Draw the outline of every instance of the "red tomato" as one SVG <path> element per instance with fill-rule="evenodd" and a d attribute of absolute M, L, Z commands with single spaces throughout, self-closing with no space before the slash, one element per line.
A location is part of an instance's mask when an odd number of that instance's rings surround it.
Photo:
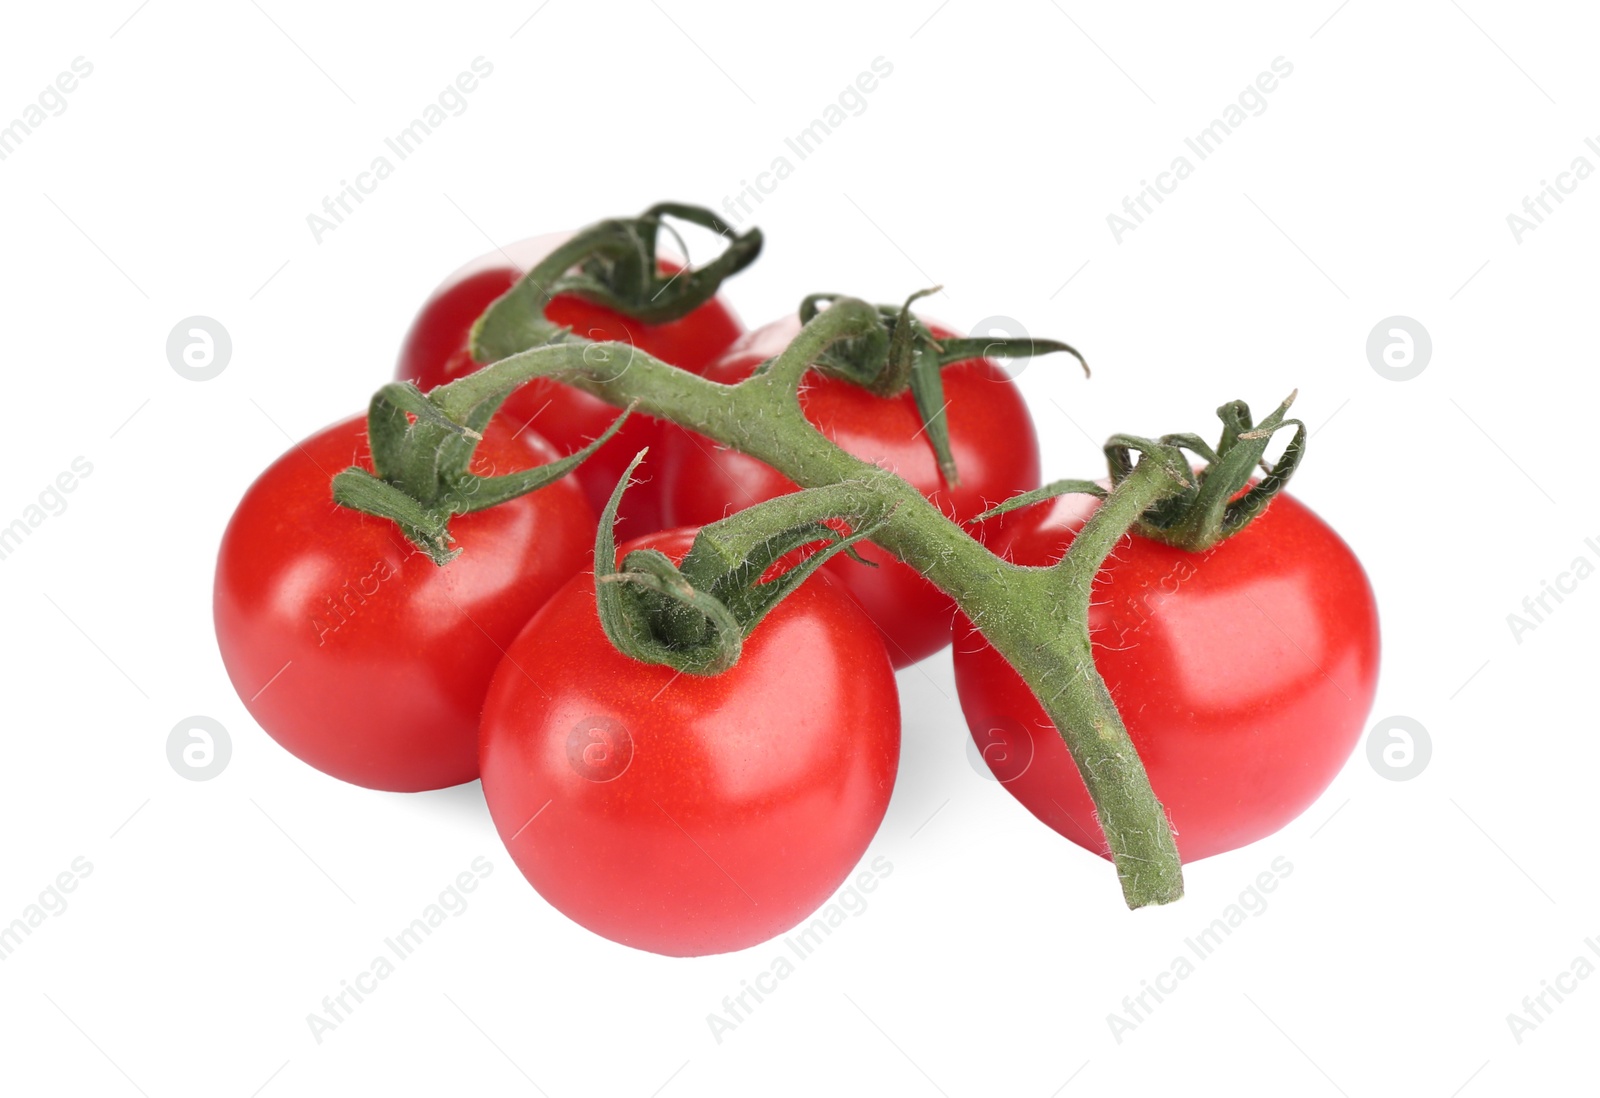
<path fill-rule="evenodd" d="M 1281 495 L 1243 531 L 1204 554 L 1193 554 L 1133 535 L 1123 540 L 1096 578 L 1090 620 L 1094 658 L 1170 819 L 1182 860 L 1191 861 L 1242 846 L 1274 833 L 1305 810 L 1328 786 L 1356 744 L 1375 695 L 1380 636 L 1373 592 L 1356 556 L 1331 528 L 1295 499 Z M 1038 818 L 1077 844 L 1106 856 L 1108 851 L 1088 793 L 1060 736 L 1023 680 L 964 618 L 956 627 L 955 673 L 962 706 L 980 751 L 1001 783 Z M 1087 496 L 1068 496 L 1019 515 L 995 539 L 997 550 L 1023 564 L 1043 565 L 1058 560 L 1097 503 Z"/>
<path fill-rule="evenodd" d="M 481 738 L 483 789 L 496 826 L 519 868 L 545 899 L 577 923 L 616 942 L 666 955 L 693 957 L 757 945 L 795 926 L 841 885 L 862 856 L 885 813 L 899 759 L 899 713 L 893 672 L 860 611 L 824 579 L 813 577 L 780 603 L 747 638 L 740 661 L 721 676 L 699 677 L 632 660 L 615 651 L 598 623 L 592 573 L 571 579 L 532 620 L 509 650 L 485 702 Z M 651 546 L 681 560 L 694 533 L 676 529 L 636 540 L 618 552 Z"/>
<path fill-rule="evenodd" d="M 442 568 L 412 546 L 393 523 L 333 504 L 329 478 L 357 461 L 369 469 L 365 418 L 355 417 L 325 429 L 282 455 L 246 492 L 223 537 L 215 580 L 214 616 L 221 653 L 234 687 L 260 725 L 291 753 L 328 774 L 365 787 L 401 791 L 441 788 L 477 777 L 477 721 L 487 686 L 506 646 L 555 588 L 590 562 L 596 520 L 577 486 L 565 478 L 503 505 L 453 518 L 451 528 L 462 554 Z M 486 432 L 471 471 L 508 473 L 562 456 L 532 433 L 495 421 Z"/>
<path fill-rule="evenodd" d="M 530 239 L 472 261 L 445 281 L 421 308 L 401 347 L 396 377 L 415 382 L 424 392 L 478 369 L 468 347 L 471 326 L 488 306 L 567 237 L 554 235 Z M 575 296 L 561 295 L 546 310 L 547 319 L 591 340 L 627 342 L 670 364 L 698 372 L 715 359 L 741 334 L 742 327 L 721 299 L 713 299 L 681 319 L 661 325 L 645 325 Z M 620 410 L 574 387 L 539 378 L 511 393 L 500 411 L 517 428 L 529 423 L 563 453 L 575 452 L 605 431 Z M 657 445 L 662 434 L 678 429 L 636 413 L 614 438 L 572 474 L 597 514 L 602 510 L 632 457 L 642 448 Z M 657 496 L 645 482 L 629 490 L 618 530 L 640 534 L 663 525 Z M 663 261 L 663 271 L 677 271 L 679 266 Z"/>
<path fill-rule="evenodd" d="M 843 380 L 811 373 L 801 396 L 805 415 L 821 432 L 851 454 L 894 471 L 958 521 L 969 519 L 1010 496 L 1039 487 L 1039 458 L 1033 423 L 1019 391 L 1001 367 L 986 358 L 948 365 L 942 372 L 950 442 L 961 483 L 953 489 L 944 484 L 911 393 L 885 400 Z M 917 662 L 948 644 L 955 608 L 952 601 L 914 569 L 873 544 L 861 544 L 857 552 L 880 567 L 869 568 L 840 555 L 821 569 L 844 588 L 879 626 L 896 668 Z M 663 461 L 657 462 L 666 522 L 676 525 L 703 525 L 762 501 L 796 490 L 796 485 L 764 463 L 684 430 L 663 441 Z M 800 330 L 798 317 L 789 317 L 749 333 L 704 373 L 713 380 L 731 384 L 748 377 L 759 363 L 780 353 Z M 947 339 L 952 333 L 934 327 L 935 335 Z"/>

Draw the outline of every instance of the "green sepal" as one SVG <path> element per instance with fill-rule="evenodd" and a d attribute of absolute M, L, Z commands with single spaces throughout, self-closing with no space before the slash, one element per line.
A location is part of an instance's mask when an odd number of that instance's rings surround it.
<path fill-rule="evenodd" d="M 1182 487 L 1153 504 L 1132 527 L 1136 534 L 1192 551 L 1202 551 L 1243 530 L 1286 485 L 1303 458 L 1307 433 L 1303 422 L 1285 417 L 1297 394 L 1293 393 L 1272 413 L 1256 425 L 1244 401 L 1228 402 L 1216 411 L 1224 426 L 1216 448 L 1194 433 L 1172 433 L 1155 440 L 1124 434 L 1111 436 L 1105 447 L 1113 489 L 1133 472 L 1136 453 L 1164 462 Z M 1088 494 L 1104 501 L 1108 489 L 1093 481 L 1066 479 L 1012 497 L 965 522 L 970 526 L 1021 508 L 1069 494 Z M 1287 426 L 1296 430 L 1278 461 L 1267 464 L 1263 456 L 1272 437 Z M 1195 454 L 1206 464 L 1196 474 L 1183 451 Z M 1248 484 L 1257 467 L 1266 473 L 1255 485 Z"/>
<path fill-rule="evenodd" d="M 651 326 L 682 318 L 712 299 L 726 279 L 748 267 L 760 254 L 764 239 L 758 227 L 737 234 L 732 226 L 706 207 L 662 201 L 634 219 L 615 222 L 634 248 L 603 250 L 554 283 L 551 294 L 571 293 Z M 657 248 L 662 231 L 672 233 L 684 255 L 688 250 L 669 223 L 668 218 L 702 227 L 724 238 L 726 246 L 712 262 L 667 275 L 661 273 Z"/>
<path fill-rule="evenodd" d="M 858 337 L 836 341 L 815 363 L 820 372 L 848 381 L 881 398 L 893 398 L 911 390 L 922 426 L 945 483 L 952 488 L 959 484 L 959 472 L 951 449 L 942 379 L 943 367 L 978 357 L 1023 357 L 1058 352 L 1070 354 L 1080 362 L 1087 377 L 1088 367 L 1081 354 L 1071 346 L 1054 340 L 970 338 L 940 339 L 910 311 L 914 302 L 939 291 L 939 286 L 915 292 L 900 306 L 877 306 L 878 327 Z M 809 323 L 823 307 L 840 299 L 842 295 L 818 292 L 803 299 L 798 313 L 802 324 Z"/>
<path fill-rule="evenodd" d="M 659 203 L 635 218 L 608 219 L 587 227 L 556 248 L 487 309 L 474 324 L 469 341 L 473 358 L 487 364 L 550 341 L 559 329 L 545 318 L 545 309 L 556 295 L 571 294 L 650 326 L 683 318 L 714 297 L 723 281 L 750 265 L 761 252 L 763 238 L 758 228 L 735 234 L 733 227 L 707 208 L 677 203 Z M 657 247 L 660 233 L 672 231 L 667 218 L 695 224 L 721 235 L 728 243 L 711 263 L 666 275 L 661 272 Z"/>
<path fill-rule="evenodd" d="M 646 450 L 638 453 L 609 499 L 597 530 L 595 552 L 596 602 L 600 624 L 615 647 L 629 657 L 696 675 L 717 675 L 738 663 L 744 640 L 772 610 L 828 560 L 878 531 L 893 511 L 857 483 L 848 482 L 782 495 L 701 528 L 678 566 L 657 549 L 634 550 L 618 564 L 613 526 L 624 494 Z M 787 554 L 818 542 L 824 543 L 793 566 L 768 579 L 765 574 Z M 847 536 L 828 524 L 838 519 L 851 525 Z"/>
<path fill-rule="evenodd" d="M 1016 495 L 966 521 L 965 525 L 975 525 L 1021 508 L 1069 494 L 1088 494 L 1102 500 L 1109 494 L 1103 485 L 1092 481 L 1073 479 L 1063 479 L 1045 485 L 1038 489 Z"/>
<path fill-rule="evenodd" d="M 410 541 L 429 556 L 436 565 L 443 566 L 460 554 L 460 550 L 450 548 L 452 539 L 448 527 L 449 512 L 426 506 L 402 489 L 359 467 L 351 466 L 332 477 L 332 493 L 334 501 L 341 506 L 395 522 Z"/>
<path fill-rule="evenodd" d="M 1184 460 L 1185 487 L 1147 510 L 1133 528 L 1136 534 L 1192 551 L 1203 551 L 1244 530 L 1286 485 L 1303 458 L 1307 439 L 1306 425 L 1286 415 L 1298 394 L 1292 392 L 1279 407 L 1256 425 L 1246 402 L 1230 401 L 1216 411 L 1224 426 L 1219 443 L 1213 448 L 1193 434 L 1169 434 L 1155 440 L 1129 435 L 1114 435 L 1104 447 L 1114 486 L 1132 472 L 1134 453 L 1173 455 L 1188 450 L 1206 462 L 1196 474 Z M 1263 455 L 1276 432 L 1291 427 L 1295 430 L 1278 461 L 1267 463 Z M 1258 483 L 1249 484 L 1258 468 L 1266 473 Z"/>
<path fill-rule="evenodd" d="M 462 418 L 452 417 L 446 400 L 448 385 L 424 395 L 411 383 L 390 383 L 375 394 L 369 407 L 367 426 L 373 472 L 352 465 L 332 478 L 332 496 L 338 505 L 394 521 L 409 540 L 442 567 L 461 552 L 451 548 L 450 517 L 489 508 L 537 490 L 570 473 L 616 434 L 633 410 L 623 410 L 602 435 L 577 452 L 545 464 L 507 474 L 480 476 L 469 471 L 484 429 L 505 394 L 498 390 L 464 405 Z"/>
<path fill-rule="evenodd" d="M 940 365 L 948 365 L 977 358 L 1026 358 L 1051 353 L 1066 353 L 1078 361 L 1086 378 L 1092 375 L 1085 357 L 1072 346 L 1060 341 L 1022 337 L 989 338 L 985 337 L 968 337 L 938 340 Z"/>
<path fill-rule="evenodd" d="M 460 478 L 445 497 L 452 513 L 463 514 L 484 510 L 535 491 L 565 476 L 584 462 L 615 436 L 633 412 L 631 406 L 619 414 L 602 434 L 580 450 L 551 462 L 516 472 L 486 477 L 468 474 Z"/>

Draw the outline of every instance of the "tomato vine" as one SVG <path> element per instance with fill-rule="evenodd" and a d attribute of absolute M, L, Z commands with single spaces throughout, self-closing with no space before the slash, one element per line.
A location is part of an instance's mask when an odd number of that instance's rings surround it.
<path fill-rule="evenodd" d="M 1240 530 L 1282 486 L 1304 452 L 1304 428 L 1260 485 L 1248 486 L 1273 433 L 1296 422 L 1285 418 L 1288 401 L 1257 427 L 1242 402 L 1223 406 L 1224 437 L 1215 449 L 1190 433 L 1150 439 L 1116 435 L 1106 447 L 1112 475 L 1109 491 L 1087 482 L 1063 481 L 1016 500 L 1021 503 L 1069 491 L 1090 491 L 1104 498 L 1060 562 L 1047 566 L 1017 565 L 992 553 L 900 476 L 845 452 L 805 419 L 799 392 L 812 369 L 899 370 L 897 376 L 859 378 L 857 383 L 905 386 L 921 352 L 924 374 L 938 370 L 931 339 L 912 339 L 902 314 L 844 296 L 808 300 L 807 321 L 785 351 L 737 384 L 718 383 L 668 364 L 628 344 L 587 341 L 544 320 L 544 310 L 578 252 L 564 249 L 496 301 L 474 326 L 472 352 L 485 368 L 423 394 L 410 384 L 389 385 L 374 401 L 385 433 L 422 436 L 414 448 L 387 438 L 397 454 L 412 454 L 437 444 L 460 449 L 514 389 L 537 378 L 565 382 L 618 407 L 666 420 L 767 463 L 806 491 L 757 505 L 727 521 L 723 549 L 691 552 L 681 569 L 654 559 L 603 571 L 602 620 L 614 645 L 630 655 L 698 674 L 716 673 L 738 659 L 738 640 L 782 591 L 757 592 L 763 566 L 809 537 L 824 537 L 829 519 L 871 523 L 870 537 L 942 589 L 1027 683 L 1062 736 L 1091 796 L 1129 907 L 1168 903 L 1183 895 L 1182 869 L 1171 826 L 1092 657 L 1088 622 L 1092 581 L 1118 543 L 1134 529 L 1197 550 Z M 418 512 L 391 492 L 361 481 L 370 498 L 352 501 L 348 477 L 341 501 L 376 511 L 374 499 L 437 559 L 447 558 L 449 499 Z M 1185 450 L 1210 463 L 1198 475 Z M 889 348 L 885 355 L 861 355 L 862 347 Z M 1076 351 L 1041 341 L 1036 349 Z M 671 628 L 649 625 L 652 612 Z M 612 544 L 602 528 L 600 553 Z"/>

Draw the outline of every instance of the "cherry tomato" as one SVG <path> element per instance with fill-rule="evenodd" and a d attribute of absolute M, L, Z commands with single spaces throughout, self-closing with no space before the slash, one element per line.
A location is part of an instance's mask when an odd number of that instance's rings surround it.
<path fill-rule="evenodd" d="M 844 380 L 812 373 L 801 395 L 805 417 L 825 435 L 853 455 L 896 472 L 957 521 L 969 519 L 1009 496 L 1039 487 L 1039 456 L 1033 424 L 1019 390 L 999 365 L 985 358 L 948 365 L 942 372 L 949 436 L 961 483 L 953 489 L 944 483 L 911 393 L 884 399 Z M 870 569 L 843 556 L 831 560 L 822 568 L 851 595 L 880 627 L 896 668 L 917 662 L 948 644 L 955 608 L 952 601 L 914 569 L 873 544 L 858 545 L 859 555 L 880 566 Z M 764 463 L 684 430 L 664 440 L 664 460 L 658 463 L 666 522 L 678 525 L 699 525 L 796 489 L 796 485 Z M 800 330 L 798 317 L 789 317 L 747 334 L 704 374 L 729 385 L 748 377 L 759 363 L 780 353 Z M 935 336 L 948 339 L 951 333 L 934 327 Z"/>
<path fill-rule="evenodd" d="M 1373 591 L 1355 555 L 1330 527 L 1295 499 L 1281 495 L 1243 531 L 1200 555 L 1132 535 L 1114 550 L 1095 582 L 1090 620 L 1094 658 L 1175 830 L 1180 856 L 1187 862 L 1246 845 L 1275 832 L 1304 811 L 1330 784 L 1359 738 L 1374 697 L 1379 659 L 1379 630 Z M 964 618 L 956 627 L 955 672 L 961 703 L 977 746 L 1002 784 L 1038 818 L 1074 842 L 1104 856 L 1108 851 L 1090 799 L 1065 745 L 1027 685 Z M 1067 496 L 1017 515 L 993 541 L 995 549 L 1019 563 L 1041 565 L 1058 560 L 1097 503 L 1088 496 Z"/>
<path fill-rule="evenodd" d="M 861 858 L 885 813 L 898 763 L 900 724 L 895 682 L 887 657 L 860 609 L 819 575 L 805 582 L 767 615 L 747 639 L 739 663 L 719 676 L 701 677 L 635 661 L 615 651 L 598 623 L 592 573 L 573 577 L 526 626 L 497 672 L 484 708 L 481 738 L 483 789 L 497 829 L 522 872 L 545 899 L 577 923 L 616 942 L 662 954 L 685 957 L 730 951 L 761 943 L 795 926 L 840 886 Z M 639 539 L 618 552 L 651 546 L 681 560 L 694 532 L 676 529 Z"/>
<path fill-rule="evenodd" d="M 364 416 L 328 427 L 285 453 L 246 492 L 223 536 L 215 579 L 214 616 L 221 653 L 234 687 L 260 725 L 291 753 L 328 774 L 365 787 L 411 792 L 459 784 L 477 778 L 477 722 L 488 684 L 506 646 L 549 595 L 591 560 L 596 518 L 570 477 L 502 505 L 453 518 L 451 528 L 462 554 L 442 568 L 412 546 L 393 523 L 338 506 L 331 500 L 330 477 L 355 462 L 370 468 Z M 508 473 L 562 456 L 538 436 L 497 420 L 487 429 L 471 471 Z"/>
<path fill-rule="evenodd" d="M 534 238 L 479 258 L 446 279 L 422 307 L 402 344 L 397 370 L 398 378 L 412 381 L 425 391 L 478 369 L 468 347 L 471 326 L 486 308 L 567 237 L 555 235 Z M 740 335 L 743 328 L 721 299 L 713 299 L 681 319 L 660 325 L 645 325 L 574 295 L 557 296 L 546 310 L 546 318 L 594 341 L 625 341 L 670 364 L 699 373 Z M 529 423 L 563 453 L 574 452 L 604 432 L 618 414 L 618 409 L 574 387 L 538 378 L 510 394 L 499 413 L 519 427 Z M 662 434 L 679 429 L 636 413 L 611 441 L 572 474 L 598 514 L 603 508 L 630 460 L 641 448 L 657 445 Z M 644 533 L 663 525 L 656 494 L 646 482 L 629 489 L 619 527 L 622 533 Z M 661 268 L 670 273 L 681 268 L 665 261 Z"/>

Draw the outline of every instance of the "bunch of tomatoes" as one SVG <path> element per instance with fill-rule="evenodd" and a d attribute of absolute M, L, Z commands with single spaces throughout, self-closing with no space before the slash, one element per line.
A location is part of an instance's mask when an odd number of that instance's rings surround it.
<path fill-rule="evenodd" d="M 978 747 L 1000 784 L 1048 826 L 1089 851 L 1108 852 L 1092 802 L 1061 737 L 1026 683 L 921 572 L 867 541 L 832 558 L 759 620 L 733 667 L 714 675 L 686 674 L 620 654 L 597 614 L 596 525 L 637 453 L 649 452 L 617 515 L 618 557 L 649 548 L 681 562 L 702 526 L 797 489 L 775 469 L 673 423 L 635 413 L 566 477 L 450 521 L 454 554 L 441 565 L 396 522 L 331 502 L 330 482 L 349 465 L 374 475 L 373 419 L 354 415 L 297 443 L 250 485 L 222 537 L 213 596 L 217 639 L 232 683 L 261 727 L 294 755 L 335 778 L 378 790 L 421 792 L 480 779 L 495 825 L 515 862 L 544 899 L 586 928 L 628 946 L 682 957 L 756 945 L 802 922 L 851 875 L 884 817 L 897 772 L 901 730 L 895 673 L 952 643 L 961 704 Z M 1373 593 L 1355 556 L 1330 527 L 1282 493 L 1245 530 L 1198 554 L 1130 534 L 1097 575 L 1090 624 L 1094 658 L 1169 818 L 1185 862 L 1237 847 L 1278 830 L 1319 796 L 1348 756 L 1373 701 L 1379 640 Z M 1035 428 L 1020 392 L 997 361 L 979 356 L 942 366 L 943 418 L 955 480 L 928 440 L 927 415 L 909 391 L 883 397 L 839 375 L 811 374 L 800 396 L 805 419 L 845 451 L 896 472 L 959 524 L 1042 482 Z M 736 384 L 781 352 L 802 327 L 797 314 L 747 332 L 721 297 L 708 294 L 677 317 L 638 316 L 616 299 L 579 288 L 550 298 L 544 318 L 592 342 L 621 342 L 717 383 Z M 423 304 L 401 346 L 397 376 L 425 392 L 481 369 L 472 352 L 473 324 L 567 238 L 555 235 L 494 252 L 457 271 Z M 513 391 L 474 442 L 469 471 L 485 478 L 536 468 L 582 450 L 614 426 L 619 410 L 575 386 L 540 377 Z M 969 526 L 997 554 L 1022 565 L 1057 561 L 1100 502 L 1074 494 Z M 669 282 L 683 271 L 646 249 L 645 258 Z"/>

